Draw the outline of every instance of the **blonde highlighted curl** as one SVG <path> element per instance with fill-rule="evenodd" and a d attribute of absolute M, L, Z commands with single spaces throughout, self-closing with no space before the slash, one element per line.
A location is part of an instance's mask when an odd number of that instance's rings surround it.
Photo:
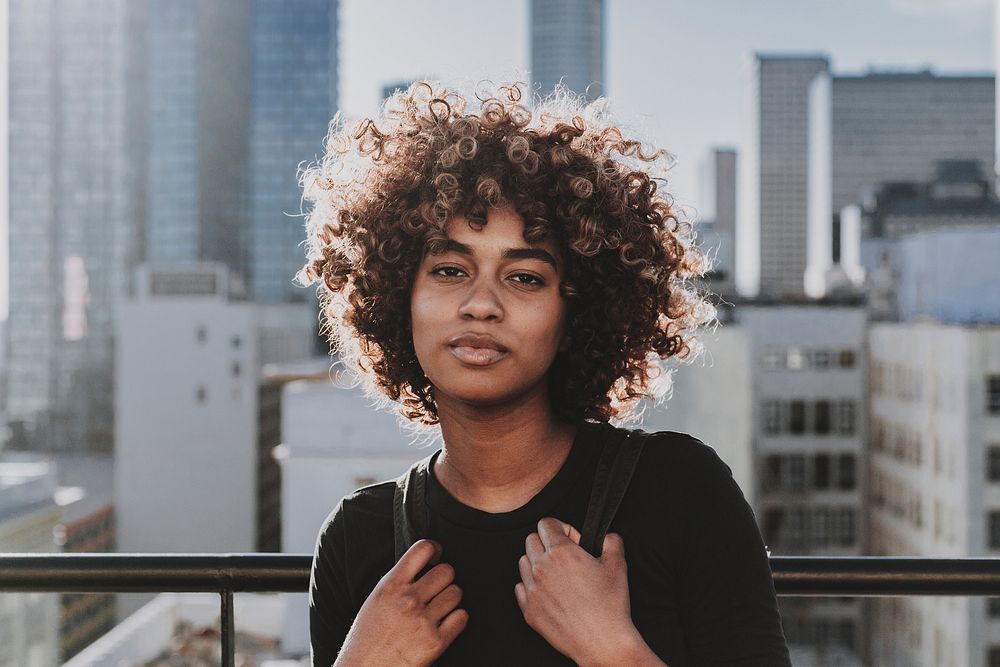
<path fill-rule="evenodd" d="M 332 123 L 323 159 L 303 172 L 304 199 L 313 205 L 306 218 L 308 261 L 297 276 L 301 285 L 319 284 L 324 332 L 349 369 L 356 370 L 369 395 L 397 402 L 404 418 L 427 425 L 438 423 L 432 388 L 416 359 L 409 319 L 411 286 L 425 250 L 436 252 L 443 248 L 445 224 L 460 213 L 477 225 L 485 225 L 488 208 L 509 204 L 525 220 L 525 240 L 531 244 L 551 237 L 564 253 L 568 267 L 560 289 L 568 304 L 568 349 L 556 356 L 550 375 L 551 404 L 561 419 L 624 419 L 640 398 L 661 398 L 670 388 L 662 361 L 691 357 L 694 330 L 715 318 L 715 309 L 692 282 L 710 268 L 694 242 L 691 225 L 681 218 L 650 172 L 670 160 L 663 150 L 648 150 L 608 120 L 605 99 L 587 105 L 564 88 L 528 108 L 523 102 L 523 84 L 481 86 L 469 97 L 435 83 L 419 82 L 387 99 L 380 117 L 348 125 L 338 116 Z"/>

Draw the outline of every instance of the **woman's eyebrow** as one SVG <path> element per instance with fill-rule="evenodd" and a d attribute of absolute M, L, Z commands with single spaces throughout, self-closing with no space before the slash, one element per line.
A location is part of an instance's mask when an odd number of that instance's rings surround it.
<path fill-rule="evenodd" d="M 539 248 L 521 247 L 523 248 L 506 248 L 502 254 L 502 259 L 536 259 L 550 264 L 554 269 L 559 270 L 555 258 L 548 252 Z M 473 248 L 460 242 L 451 239 L 447 239 L 444 252 L 455 252 L 466 255 L 471 256 L 475 255 Z"/>
<path fill-rule="evenodd" d="M 543 249 L 535 248 L 506 248 L 502 256 L 505 259 L 537 259 L 550 264 L 554 269 L 558 269 L 556 262 L 552 255 Z"/>

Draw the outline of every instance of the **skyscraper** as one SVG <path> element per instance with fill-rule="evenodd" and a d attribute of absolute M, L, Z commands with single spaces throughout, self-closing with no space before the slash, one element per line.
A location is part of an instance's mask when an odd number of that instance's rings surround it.
<path fill-rule="evenodd" d="M 145 165 L 146 258 L 155 262 L 221 261 L 246 282 L 249 274 L 249 226 L 246 221 L 249 180 L 249 130 L 251 99 L 251 52 L 253 29 L 253 5 L 242 0 L 216 0 L 208 3 L 195 0 L 145 0 L 148 16 L 145 30 L 135 30 L 131 36 L 147 45 L 140 53 L 145 66 L 144 91 L 148 155 Z"/>
<path fill-rule="evenodd" d="M 994 76 L 939 76 L 927 71 L 908 73 L 886 73 L 872 72 L 862 75 L 837 75 L 832 78 L 832 147 L 832 209 L 835 213 L 845 206 L 858 202 L 867 189 L 887 181 L 929 181 L 936 176 L 936 162 L 942 160 L 975 161 L 983 173 L 992 173 L 995 142 L 994 115 Z"/>
<path fill-rule="evenodd" d="M 113 436 L 113 334 L 118 304 L 128 292 L 131 267 L 145 259 L 161 263 L 221 261 L 262 301 L 287 301 L 306 297 L 290 283 L 301 264 L 302 221 L 283 215 L 299 211 L 298 164 L 319 154 L 336 98 L 336 0 L 247 1 L 241 0 L 98 0 L 84 4 L 58 0 L 10 0 L 10 294 L 7 405 L 14 447 L 60 450 L 109 450 Z"/>
<path fill-rule="evenodd" d="M 256 0 L 254 31 L 252 94 L 252 115 L 250 121 L 250 214 L 252 221 L 252 293 L 256 301 L 281 302 L 306 300 L 312 292 L 292 284 L 292 279 L 305 261 L 300 245 L 305 238 L 304 221 L 299 215 L 301 194 L 297 179 L 299 163 L 316 160 L 321 153 L 329 122 L 337 107 L 337 2 L 333 0 Z"/>
<path fill-rule="evenodd" d="M 531 78 L 539 93 L 545 96 L 561 80 L 573 91 L 593 99 L 605 93 L 604 44 L 604 0 L 531 0 L 530 12 Z"/>
<path fill-rule="evenodd" d="M 807 254 L 808 179 L 809 97 L 810 84 L 817 75 L 828 70 L 829 62 L 825 56 L 786 56 L 757 54 L 757 69 L 758 143 L 760 246 L 760 290 L 762 294 L 776 296 L 802 293 Z"/>
<path fill-rule="evenodd" d="M 822 228 L 813 230 L 824 236 L 823 252 L 830 255 L 836 252 L 824 237 L 835 237 L 841 208 L 856 203 L 865 191 L 887 181 L 930 181 L 938 160 L 969 160 L 979 163 L 987 173 L 995 155 L 995 82 L 993 76 L 941 76 L 928 72 L 871 72 L 861 75 L 830 75 L 828 59 L 824 55 L 796 54 L 787 55 L 757 54 L 760 247 L 760 292 L 771 297 L 802 293 L 806 259 L 807 219 L 822 211 Z M 814 95 L 818 78 L 826 77 L 830 83 L 824 95 Z M 818 169 L 830 172 L 817 179 Z"/>
<path fill-rule="evenodd" d="M 125 0 L 70 3 L 57 0 L 11 0 L 9 17 L 10 51 L 10 189 L 10 289 L 7 406 L 12 429 L 12 446 L 46 449 L 108 449 L 111 438 L 111 390 L 112 338 L 115 303 L 126 287 L 126 265 L 138 251 L 135 233 L 136 210 L 129 191 L 134 179 L 127 160 L 128 103 L 124 74 L 129 66 L 126 39 L 130 8 Z"/>

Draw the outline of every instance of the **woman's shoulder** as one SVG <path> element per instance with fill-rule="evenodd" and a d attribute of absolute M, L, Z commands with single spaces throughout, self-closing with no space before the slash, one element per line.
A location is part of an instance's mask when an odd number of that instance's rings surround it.
<path fill-rule="evenodd" d="M 639 435 L 644 433 L 647 437 L 637 467 L 638 471 L 659 475 L 663 478 L 683 482 L 687 485 L 718 484 L 724 482 L 732 477 L 732 471 L 713 448 L 700 439 L 688 433 L 668 430 L 654 431 L 642 431 L 638 429 L 617 429 L 623 433 L 634 432 Z"/>

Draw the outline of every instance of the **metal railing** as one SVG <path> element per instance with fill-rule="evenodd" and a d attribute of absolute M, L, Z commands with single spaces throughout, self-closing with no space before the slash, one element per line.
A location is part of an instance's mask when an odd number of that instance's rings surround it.
<path fill-rule="evenodd" d="M 0 592 L 216 592 L 221 596 L 220 623 L 223 667 L 233 667 L 235 660 L 233 598 L 234 592 L 307 592 L 311 562 L 311 555 L 264 554 L 1 554 L 0 559 Z M 892 596 L 925 595 L 1000 596 L 1000 558 L 800 557 L 772 557 L 770 561 L 777 593 L 784 596 Z"/>

